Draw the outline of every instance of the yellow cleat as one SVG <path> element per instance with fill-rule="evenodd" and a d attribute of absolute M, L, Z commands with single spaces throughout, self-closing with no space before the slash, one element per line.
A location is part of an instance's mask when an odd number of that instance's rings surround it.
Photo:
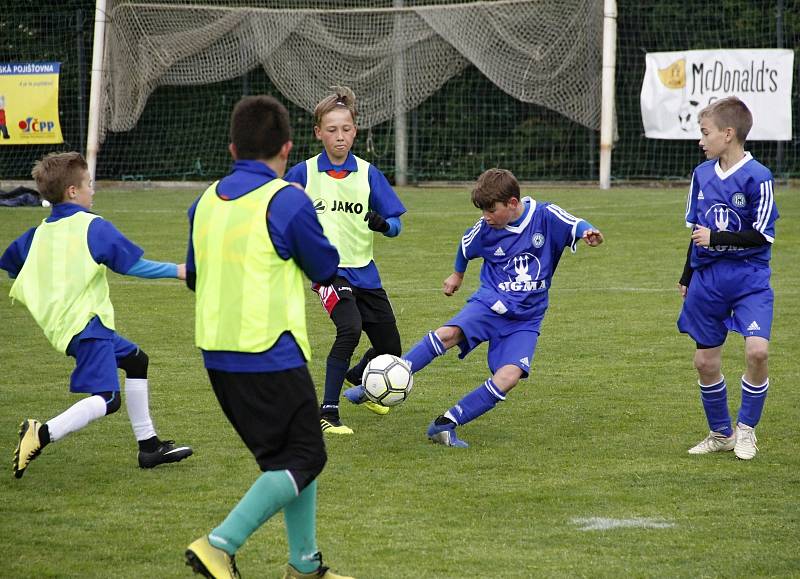
<path fill-rule="evenodd" d="M 191 543 L 185 552 L 186 564 L 190 566 L 194 572 L 211 579 L 230 579 L 241 578 L 236 566 L 235 557 L 230 555 L 222 549 L 217 548 L 210 544 L 206 535 Z"/>
<path fill-rule="evenodd" d="M 362 402 L 365 407 L 374 413 L 380 415 L 387 415 L 390 411 L 390 407 L 384 406 L 373 402 L 369 400 Z"/>
<path fill-rule="evenodd" d="M 348 435 L 353 434 L 353 430 L 347 426 L 341 423 L 339 419 L 328 416 L 328 417 L 320 417 L 320 425 L 323 433 L 328 434 L 341 434 Z"/>
<path fill-rule="evenodd" d="M 20 424 L 19 437 L 19 441 L 14 453 L 13 468 L 15 478 L 21 478 L 30 462 L 40 454 L 42 447 L 39 437 L 39 431 L 42 425 L 39 421 L 32 419 L 27 419 Z"/>

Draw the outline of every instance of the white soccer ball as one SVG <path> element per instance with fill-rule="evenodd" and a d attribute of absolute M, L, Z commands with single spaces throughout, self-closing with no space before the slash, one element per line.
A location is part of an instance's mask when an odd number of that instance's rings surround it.
<path fill-rule="evenodd" d="M 51 204 L 48 200 L 44 199 L 42 199 L 41 202 L 42 207 L 47 208 L 51 206 Z"/>
<path fill-rule="evenodd" d="M 382 354 L 371 360 L 365 369 L 362 378 L 362 384 L 364 385 L 367 398 L 373 402 L 388 407 L 395 406 L 401 403 L 408 397 L 413 385 L 413 375 L 407 362 L 395 356 L 388 354 Z"/>

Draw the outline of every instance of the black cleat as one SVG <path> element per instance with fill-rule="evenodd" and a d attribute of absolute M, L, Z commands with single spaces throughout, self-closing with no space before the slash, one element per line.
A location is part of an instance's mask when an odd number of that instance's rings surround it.
<path fill-rule="evenodd" d="M 162 441 L 158 448 L 152 452 L 139 451 L 138 458 L 140 468 L 152 468 L 159 465 L 177 462 L 189 457 L 193 454 L 192 448 L 187 446 L 176 446 L 173 440 Z"/>

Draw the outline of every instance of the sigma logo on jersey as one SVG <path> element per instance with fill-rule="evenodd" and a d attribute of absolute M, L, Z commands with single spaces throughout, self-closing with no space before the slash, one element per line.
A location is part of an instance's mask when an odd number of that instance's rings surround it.
<path fill-rule="evenodd" d="M 739 232 L 741 229 L 741 220 L 738 214 L 726 205 L 722 204 L 714 204 L 705 213 L 706 222 L 711 229 L 717 231 Z"/>
<path fill-rule="evenodd" d="M 746 199 L 744 194 L 740 192 L 733 194 L 732 201 L 733 205 L 740 208 L 745 207 L 746 203 Z"/>
<path fill-rule="evenodd" d="M 532 243 L 534 248 L 541 248 L 544 244 L 545 240 L 544 235 L 538 232 L 537 232 L 533 234 L 532 239 Z"/>
<path fill-rule="evenodd" d="M 540 291 L 547 289 L 546 281 L 537 279 L 541 272 L 541 264 L 537 257 L 529 253 L 525 253 L 516 256 L 509 260 L 503 270 L 509 273 L 509 280 L 498 284 L 498 288 L 503 291 L 524 292 Z M 535 275 L 531 275 L 532 269 L 535 269 Z"/>
<path fill-rule="evenodd" d="M 363 203 L 344 202 L 339 200 L 334 200 L 331 205 L 330 210 L 332 213 L 337 212 L 357 214 L 361 214 L 363 211 Z M 320 198 L 313 201 L 315 212 L 319 214 L 325 213 L 328 208 L 325 200 Z"/>

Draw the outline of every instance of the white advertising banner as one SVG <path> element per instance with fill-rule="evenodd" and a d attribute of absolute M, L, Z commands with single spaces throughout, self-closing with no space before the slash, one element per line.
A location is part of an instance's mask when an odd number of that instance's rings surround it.
<path fill-rule="evenodd" d="M 642 118 L 646 137 L 657 139 L 700 139 L 700 132 L 697 117 L 698 112 L 713 101 L 723 97 L 735 95 L 745 102 L 753 114 L 754 123 L 747 140 L 792 140 L 792 91 L 794 51 L 787 49 L 718 49 L 647 53 L 645 74 L 640 98 Z"/>

